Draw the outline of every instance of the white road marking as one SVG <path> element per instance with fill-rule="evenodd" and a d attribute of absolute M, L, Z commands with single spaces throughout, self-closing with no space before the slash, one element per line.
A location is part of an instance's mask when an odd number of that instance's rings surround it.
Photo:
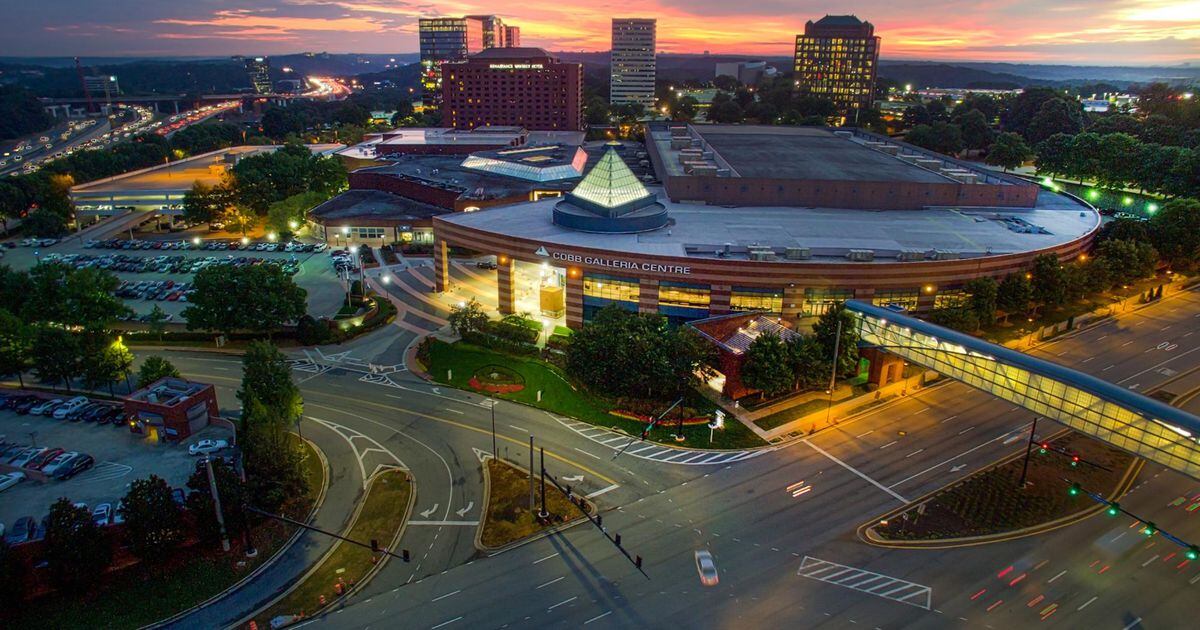
<path fill-rule="evenodd" d="M 411 526 L 472 526 L 470 527 L 478 526 L 479 521 L 456 521 L 440 520 L 438 521 L 409 521 L 407 524 Z"/>
<path fill-rule="evenodd" d="M 575 596 L 551 606 L 547 609 L 547 613 L 558 607 L 571 602 L 577 599 L 579 597 Z"/>
<path fill-rule="evenodd" d="M 573 449 L 588 456 L 598 460 L 601 459 L 600 457 L 588 452 L 578 448 Z"/>
<path fill-rule="evenodd" d="M 611 610 L 596 616 L 586 621 L 585 621 L 583 625 L 586 625 L 612 614 Z"/>
<path fill-rule="evenodd" d="M 858 435 L 857 438 L 861 438 L 866 436 L 874 432 L 874 430 L 872 429 Z"/>
<path fill-rule="evenodd" d="M 1141 623 L 1142 619 L 1141 617 L 1137 617 L 1137 618 L 1125 626 L 1124 626 L 1123 630 L 1130 630 Z"/>
<path fill-rule="evenodd" d="M 612 484 L 612 485 L 587 495 L 584 497 L 590 499 L 602 495 L 615 489 L 619 487 L 619 484 Z"/>
<path fill-rule="evenodd" d="M 537 560 L 531 563 L 535 565 L 542 562 L 561 555 L 557 552 Z"/>
<path fill-rule="evenodd" d="M 1064 570 L 1059 573 L 1047 581 L 1048 584 L 1054 582 L 1068 572 Z"/>
<path fill-rule="evenodd" d="M 564 580 L 566 576 L 560 576 L 560 577 L 544 583 L 536 587 L 535 590 L 539 590 L 540 589 L 558 582 Z"/>
<path fill-rule="evenodd" d="M 958 454 L 895 483 L 890 486 L 892 488 L 907 482 L 971 453 L 1001 439 L 1009 435 L 1006 433 Z M 1026 425 L 1026 427 L 1022 427 L 1018 430 L 1022 431 L 1030 425 Z"/>
<path fill-rule="evenodd" d="M 520 427 L 516 425 L 511 425 L 510 423 L 510 427 L 526 433 L 528 433 L 528 430 L 523 427 Z"/>
<path fill-rule="evenodd" d="M 944 423 L 954 419 L 957 418 L 957 414 L 948 417 L 942 420 L 941 423 Z"/>
<path fill-rule="evenodd" d="M 461 592 L 461 589 L 440 596 L 431 600 L 431 602 L 435 602 L 457 594 Z"/>
<path fill-rule="evenodd" d="M 888 576 L 874 572 L 818 559 L 810 556 L 804 556 L 798 570 L 797 575 L 847 588 L 927 610 L 931 610 L 932 588 L 927 586 Z M 864 588 L 868 583 L 872 586 Z"/>
<path fill-rule="evenodd" d="M 458 621 L 464 617 L 460 616 L 455 618 L 434 626 L 430 630 L 437 630 L 437 629 Z"/>
<path fill-rule="evenodd" d="M 1078 607 L 1076 611 L 1081 611 L 1089 605 L 1098 599 L 1098 596 L 1094 596 L 1083 604 Z"/>
<path fill-rule="evenodd" d="M 922 452 L 926 449 L 922 448 L 912 452 L 905 456 L 905 458 L 909 458 Z"/>
<path fill-rule="evenodd" d="M 807 439 L 802 439 L 803 442 L 827 458 L 853 473 L 868 482 L 887 493 L 902 503 L 908 503 L 908 500 L 894 491 L 834 456 Z"/>
<path fill-rule="evenodd" d="M 972 426 L 971 426 L 959 432 L 958 435 L 962 435 L 974 429 L 976 427 Z"/>
<path fill-rule="evenodd" d="M 897 443 L 897 442 L 898 441 L 894 440 L 890 442 L 879 447 L 879 449 L 884 449 L 889 447 Z"/>

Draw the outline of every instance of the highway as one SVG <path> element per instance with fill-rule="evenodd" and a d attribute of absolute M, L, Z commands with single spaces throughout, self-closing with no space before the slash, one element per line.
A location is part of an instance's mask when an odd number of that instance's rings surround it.
<path fill-rule="evenodd" d="M 856 526 L 1024 447 L 1031 414 L 955 382 L 932 387 L 809 438 L 760 452 L 731 455 L 612 456 L 628 439 L 585 430 L 538 410 L 500 401 L 495 409 L 499 456 L 527 465 L 529 434 L 548 451 L 547 466 L 553 474 L 578 478 L 579 492 L 596 495 L 608 531 L 621 533 L 626 549 L 644 558 L 645 578 L 588 523 L 490 557 L 472 544 L 483 496 L 477 451 L 491 451 L 491 410 L 483 396 L 431 386 L 397 367 L 405 347 L 444 316 L 444 305 L 420 290 L 428 269 L 393 273 L 386 289 L 403 306 L 395 327 L 344 346 L 293 354 L 305 402 L 305 434 L 355 455 L 345 474 L 359 480 L 380 464 L 402 464 L 417 478 L 417 502 L 400 546 L 412 550 L 412 563 L 393 561 L 345 607 L 306 623 L 326 627 L 517 627 L 543 625 L 610 627 L 726 627 L 750 622 L 799 627 L 1005 627 L 1036 621 L 1066 627 L 1180 626 L 1188 619 L 1191 598 L 1182 594 L 1200 580 L 1200 567 L 1183 564 L 1162 539 L 1141 541 L 1125 520 L 1097 516 L 1047 535 L 970 548 L 910 551 L 872 547 L 855 538 Z M 1200 296 L 1186 292 L 1038 348 L 1034 353 L 1141 391 L 1185 374 L 1195 362 Z M 1196 496 L 1200 484 L 1149 466 L 1124 504 L 1180 535 L 1200 540 L 1200 526 L 1177 498 Z M 238 360 L 177 353 L 168 356 L 189 376 L 218 383 L 227 406 L 237 385 Z M 692 554 L 700 547 L 712 550 L 722 577 L 717 587 L 700 587 Z M 455 268 L 459 294 L 488 292 L 472 283 L 477 275 Z M 238 611 L 223 606 L 203 623 L 236 621 Z M 381 366 L 382 378 L 363 364 Z M 195 618 L 179 627 L 204 626 Z"/>

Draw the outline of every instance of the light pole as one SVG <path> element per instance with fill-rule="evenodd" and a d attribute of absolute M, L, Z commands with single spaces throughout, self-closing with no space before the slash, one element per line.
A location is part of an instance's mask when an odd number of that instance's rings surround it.
<path fill-rule="evenodd" d="M 832 365 L 828 391 L 829 396 L 827 404 L 827 413 L 826 420 L 827 426 L 830 421 L 831 411 L 833 398 L 833 394 L 836 384 L 836 379 L 840 346 L 840 340 L 842 332 L 843 320 L 839 312 L 833 352 Z"/>
<path fill-rule="evenodd" d="M 491 424 L 493 456 L 498 458 L 495 421 L 495 412 L 496 400 L 494 396 L 490 398 L 491 402 L 490 406 L 491 414 Z"/>
<path fill-rule="evenodd" d="M 1023 464 L 1021 479 L 1018 487 L 1025 488 L 1029 460 L 1031 451 L 1032 451 L 1035 440 L 1038 417 L 1035 417 L 1032 423 L 1028 442 Z"/>

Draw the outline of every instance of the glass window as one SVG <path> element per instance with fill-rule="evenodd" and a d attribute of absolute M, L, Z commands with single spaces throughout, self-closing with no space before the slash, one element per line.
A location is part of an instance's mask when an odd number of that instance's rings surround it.
<path fill-rule="evenodd" d="M 763 311 L 770 314 L 777 315 L 782 315 L 783 295 L 782 290 L 754 288 L 748 287 L 734 287 L 730 297 L 730 306 L 732 311 Z"/>
<path fill-rule="evenodd" d="M 659 305 L 678 306 L 707 309 L 710 303 L 710 291 L 706 285 L 697 285 L 664 282 L 659 285 Z"/>
<path fill-rule="evenodd" d="M 911 289 L 899 289 L 877 290 L 873 298 L 872 303 L 877 306 L 898 305 L 909 311 L 915 311 L 918 305 L 919 291 L 916 287 Z"/>
<path fill-rule="evenodd" d="M 585 274 L 583 281 L 584 296 L 609 300 L 633 302 L 639 302 L 639 283 L 637 279 L 597 274 Z"/>
<path fill-rule="evenodd" d="M 935 297 L 934 304 L 934 309 L 949 308 L 954 308 L 966 306 L 971 295 L 961 289 L 949 289 L 947 290 L 939 290 Z"/>
<path fill-rule="evenodd" d="M 853 298 L 853 291 L 848 289 L 806 288 L 803 312 L 803 316 L 818 316 L 822 315 L 838 304 Z"/>

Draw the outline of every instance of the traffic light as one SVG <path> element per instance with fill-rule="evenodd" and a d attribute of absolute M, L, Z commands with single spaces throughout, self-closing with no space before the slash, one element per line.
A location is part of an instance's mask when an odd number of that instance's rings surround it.
<path fill-rule="evenodd" d="M 1043 454 L 1043 455 L 1047 453 L 1049 449 L 1049 444 L 1044 442 L 1039 445 L 1039 454 Z"/>
<path fill-rule="evenodd" d="M 1141 533 L 1148 537 L 1153 536 L 1157 532 L 1157 528 L 1153 522 L 1147 522 Z"/>
<path fill-rule="evenodd" d="M 1079 483 L 1072 483 L 1067 491 L 1070 496 L 1077 496 L 1083 491 Z"/>
<path fill-rule="evenodd" d="M 1069 464 L 1073 467 L 1077 467 L 1080 461 L 1080 457 L 1077 455 L 1072 455 L 1071 460 L 1071 464 Z"/>
<path fill-rule="evenodd" d="M 1200 556 L 1200 547 L 1193 545 L 1189 545 L 1185 553 L 1185 557 L 1189 560 L 1197 560 Z"/>
<path fill-rule="evenodd" d="M 1110 502 L 1106 512 L 1109 516 L 1117 516 L 1120 512 L 1120 506 L 1118 502 Z"/>

